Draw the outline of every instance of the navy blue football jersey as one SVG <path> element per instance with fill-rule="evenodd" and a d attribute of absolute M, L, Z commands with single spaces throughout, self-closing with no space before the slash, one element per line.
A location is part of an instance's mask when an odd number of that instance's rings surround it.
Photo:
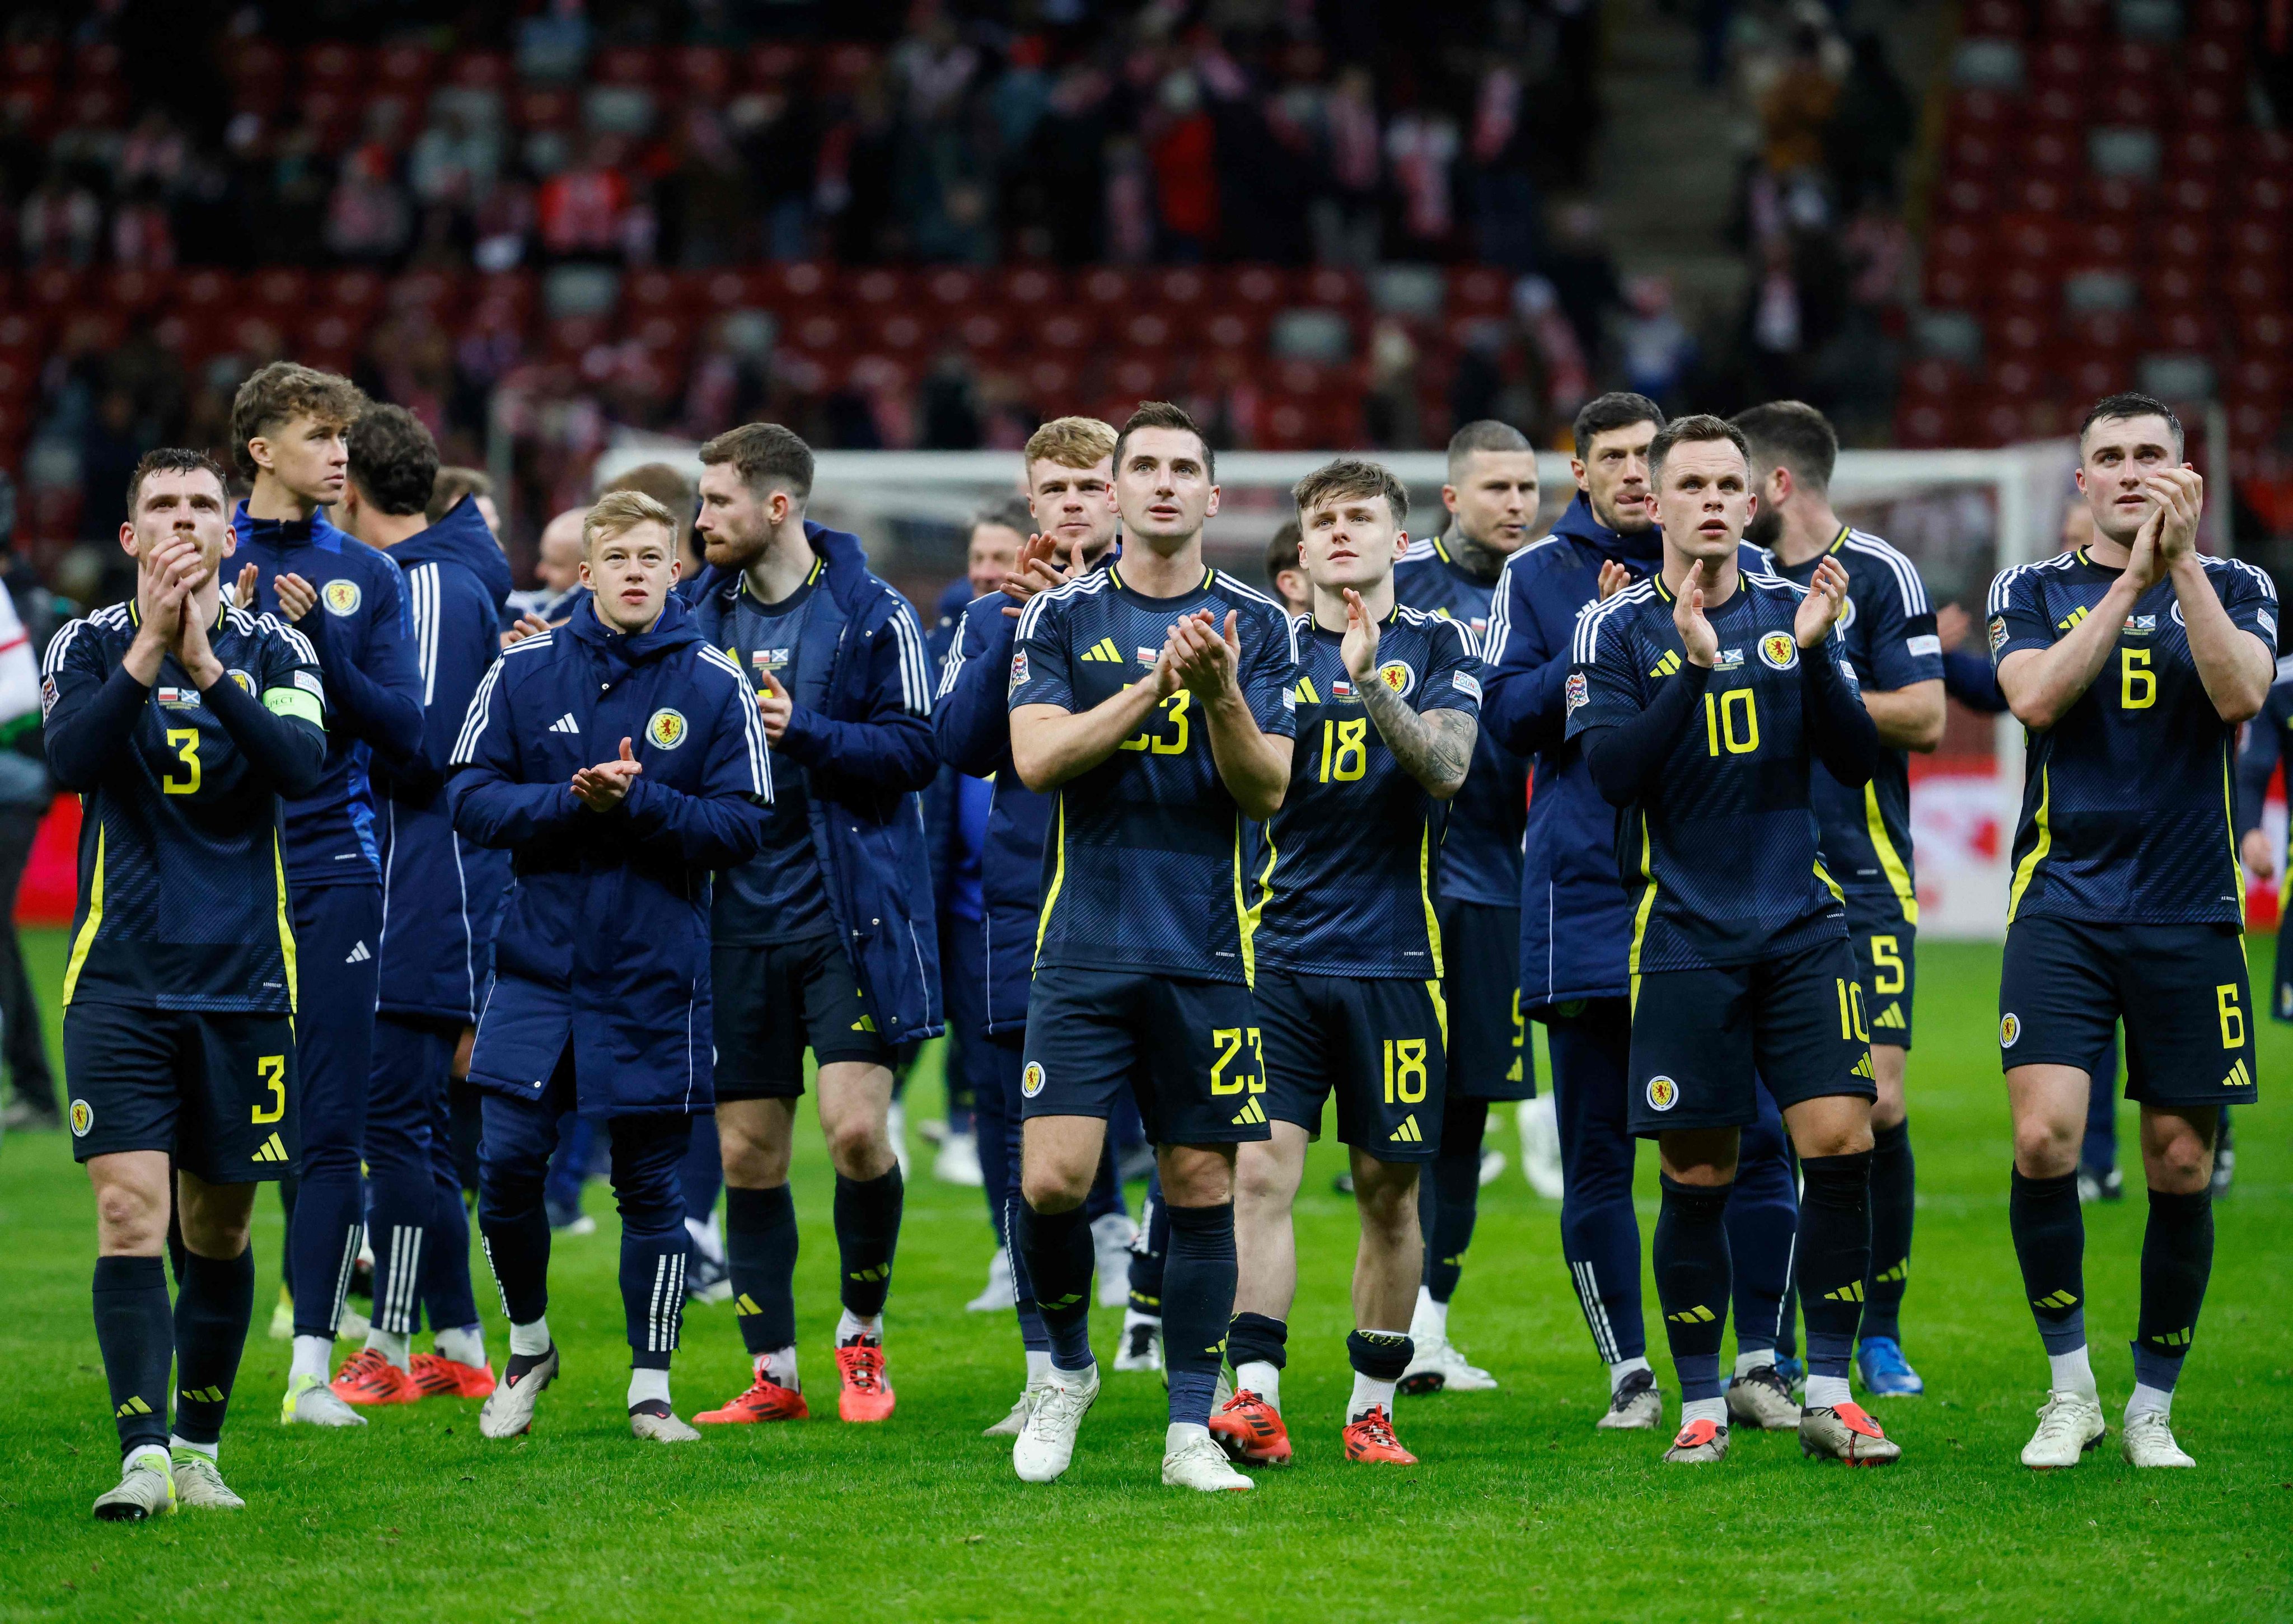
<path fill-rule="evenodd" d="M 1294 623 L 1301 648 L 1295 710 L 1297 743 L 1284 804 L 1267 825 L 1255 948 L 1260 965 L 1316 975 L 1436 979 L 1444 975 L 1436 906 L 1441 807 L 1395 759 L 1349 678 L 1341 653 L 1342 636 L 1300 616 Z M 1398 607 L 1381 629 L 1377 677 L 1416 710 L 1456 710 L 1478 718 L 1480 687 L 1471 635 L 1458 621 Z"/>
<path fill-rule="evenodd" d="M 1102 763 L 1057 789 L 1044 856 L 1045 878 L 1036 938 L 1036 965 L 1158 970 L 1195 978 L 1246 982 L 1253 972 L 1248 904 L 1251 841 L 1243 815 L 1217 772 L 1204 722 L 1184 688 L 1166 698 L 1140 731 Z M 1029 602 L 1015 638 L 1007 705 L 1053 704 L 1076 713 L 1090 710 L 1148 674 L 1178 617 L 1208 607 L 1222 629 L 1228 610 L 1238 613 L 1239 684 L 1259 727 L 1270 734 L 1291 735 L 1298 650 L 1294 630 L 1279 605 L 1223 572 L 1206 569 L 1197 587 L 1179 597 L 1148 598 L 1124 583 L 1119 564 L 1090 573 Z"/>
<path fill-rule="evenodd" d="M 254 767 L 174 657 L 166 656 L 125 745 L 83 798 L 78 895 L 62 1000 L 200 1012 L 293 1013 L 296 962 L 283 847 L 282 802 L 274 784 Z M 322 738 L 324 690 L 314 650 L 304 636 L 273 619 L 222 606 L 209 644 L 232 679 L 272 711 Z M 43 697 L 50 735 L 60 737 L 113 678 L 136 634 L 134 604 L 113 605 L 60 629 L 44 662 Z"/>
<path fill-rule="evenodd" d="M 1514 908 L 1520 906 L 1522 857 L 1527 801 L 1528 760 L 1502 746 L 1489 729 L 1482 727 L 1477 738 L 1472 766 L 1465 784 L 1446 807 L 1438 879 L 1445 900 Z M 1492 656 L 1487 637 L 1496 582 L 1480 581 L 1456 563 L 1438 537 L 1424 548 L 1414 548 L 1393 572 L 1397 598 L 1404 606 L 1448 617 L 1470 629 L 1475 654 L 1484 660 Z"/>
<path fill-rule="evenodd" d="M 2244 905 L 2232 789 L 2232 754 L 2238 728 L 2221 719 L 2195 669 L 2173 581 L 2159 581 L 2137 600 L 2101 674 L 2052 728 L 2028 735 L 2023 800 L 2015 840 L 2008 918 L 2043 914 L 2096 922 L 2240 922 Z M 2005 572 L 1993 582 L 1987 625 L 1995 662 L 2020 649 L 2048 647 L 2090 613 L 2121 573 L 2078 550 Z M 2268 574 L 2240 560 L 2205 557 L 2205 575 L 2234 623 L 2276 647 L 2277 596 Z"/>
<path fill-rule="evenodd" d="M 1825 556 L 1835 556 L 1849 572 L 1851 587 L 1838 623 L 1845 654 L 1864 688 L 1889 692 L 1942 677 L 1941 652 L 1932 608 L 1914 563 L 1882 539 L 1843 526 L 1830 548 L 1796 566 L 1776 564 L 1774 572 L 1804 588 Z M 1814 767 L 1814 800 L 1827 869 L 1850 897 L 1879 903 L 1915 927 L 1917 921 L 1907 751 L 1882 744 L 1878 769 L 1867 785 L 1842 785 L 1819 760 Z"/>
<path fill-rule="evenodd" d="M 810 800 L 804 770 L 784 761 L 775 784 L 766 847 L 753 858 L 718 875 L 712 914 L 713 940 L 720 946 L 772 946 L 838 933 L 813 837 Z M 769 605 L 759 603 L 744 580 L 723 627 L 730 644 L 725 652 L 760 694 L 769 690 L 768 676 L 792 694 L 798 690 L 798 662 L 825 667 L 833 647 L 833 637 L 805 639 L 823 560 L 788 598 Z"/>
<path fill-rule="evenodd" d="M 1822 865 L 1811 782 L 1815 764 L 1804 721 L 1803 681 L 1793 625 L 1803 591 L 1778 576 L 1745 571 L 1737 593 L 1706 613 L 1720 645 L 1701 708 L 1676 739 L 1654 792 L 1622 810 L 1616 824 L 1617 868 L 1633 912 L 1630 973 L 1730 965 L 1768 958 L 1845 936 L 1843 895 Z M 1654 575 L 1584 611 L 1576 627 L 1566 691 L 1568 736 L 1633 720 L 1683 668 L 1686 653 L 1673 623 L 1673 597 Z M 1835 632 L 1822 650 L 1854 682 Z"/>

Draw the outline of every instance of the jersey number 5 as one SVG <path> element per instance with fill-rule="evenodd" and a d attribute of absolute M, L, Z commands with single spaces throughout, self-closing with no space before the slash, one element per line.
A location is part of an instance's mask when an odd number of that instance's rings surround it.
<path fill-rule="evenodd" d="M 268 1104 L 257 1104 L 252 1108 L 251 1122 L 259 1125 L 279 1122 L 283 1117 L 286 1101 L 285 1055 L 269 1055 L 257 1058 L 256 1065 L 258 1077 L 267 1087 L 270 1096 Z"/>
<path fill-rule="evenodd" d="M 162 781 L 163 792 L 167 794 L 186 795 L 198 792 L 202 781 L 201 766 L 198 754 L 199 735 L 196 729 L 168 729 L 166 734 L 166 744 L 175 751 L 185 770 L 185 775 L 180 779 L 171 771 Z"/>
<path fill-rule="evenodd" d="M 1149 751 L 1155 754 L 1180 754 L 1187 750 L 1189 741 L 1190 727 L 1187 718 L 1191 697 L 1191 690 L 1182 689 L 1159 702 L 1167 719 L 1175 724 L 1175 735 L 1168 737 L 1145 731 L 1121 743 L 1119 748 L 1127 751 Z"/>

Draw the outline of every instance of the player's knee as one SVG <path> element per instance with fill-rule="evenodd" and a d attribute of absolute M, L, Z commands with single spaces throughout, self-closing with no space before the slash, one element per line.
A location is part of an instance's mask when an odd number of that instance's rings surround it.
<path fill-rule="evenodd" d="M 2192 1130 L 2155 1141 L 2144 1147 L 2145 1174 L 2151 1188 L 2167 1193 L 2188 1195 L 2209 1183 L 2213 1167 L 2213 1148 L 2208 1141 Z"/>
<path fill-rule="evenodd" d="M 1021 1179 L 1021 1192 L 1029 1207 L 1046 1214 L 1067 1212 L 1082 1206 L 1090 1188 L 1097 1169 L 1080 1172 L 1071 1168 L 1035 1166 L 1024 1169 Z"/>
<path fill-rule="evenodd" d="M 848 1177 L 876 1177 L 895 1159 L 887 1130 L 863 1114 L 852 1113 L 826 1126 L 824 1130 L 830 1157 L 836 1168 Z"/>
<path fill-rule="evenodd" d="M 1868 1118 L 1851 1121 L 1822 1124 L 1795 1138 L 1802 1157 L 1855 1155 L 1872 1150 L 1874 1144 L 1873 1133 Z"/>
<path fill-rule="evenodd" d="M 166 1209 L 163 1200 L 150 1192 L 131 1185 L 115 1182 L 101 1188 L 96 1195 L 101 1239 L 106 1251 L 142 1251 L 164 1238 Z"/>
<path fill-rule="evenodd" d="M 2014 1125 L 2014 1164 L 2029 1177 L 2048 1178 L 2063 1176 L 2076 1170 L 2080 1134 L 2078 1125 L 2035 1117 L 2019 1121 Z"/>

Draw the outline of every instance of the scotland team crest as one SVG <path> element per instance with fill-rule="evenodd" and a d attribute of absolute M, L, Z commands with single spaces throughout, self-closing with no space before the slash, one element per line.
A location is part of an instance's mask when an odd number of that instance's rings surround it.
<path fill-rule="evenodd" d="M 1024 1069 L 1021 1083 L 1021 1091 L 1025 1098 L 1033 1099 L 1041 1095 L 1046 1082 L 1046 1072 L 1039 1061 L 1029 1061 Z"/>
<path fill-rule="evenodd" d="M 69 1119 L 71 1131 L 76 1137 L 85 1137 L 92 1127 L 93 1116 L 92 1109 L 85 1100 L 74 1099 L 69 1107 Z"/>
<path fill-rule="evenodd" d="M 646 737 L 650 743 L 662 749 L 674 749 L 682 744 L 687 735 L 688 725 L 681 712 L 672 708 L 664 708 L 653 713 L 646 727 Z"/>
<path fill-rule="evenodd" d="M 1758 646 L 1759 654 L 1763 663 L 1777 670 L 1788 670 L 1797 663 L 1799 652 L 1795 638 L 1789 632 L 1771 631 L 1762 637 Z"/>
<path fill-rule="evenodd" d="M 328 582 L 321 590 L 321 597 L 325 606 L 329 613 L 338 616 L 348 616 L 356 613 L 362 600 L 361 589 L 356 582 L 345 578 L 337 578 Z"/>
<path fill-rule="evenodd" d="M 1650 1078 L 1646 1086 L 1646 1100 L 1650 1109 L 1659 1112 L 1667 1112 L 1676 1105 L 1679 1096 L 1678 1085 L 1668 1076 L 1659 1075 Z"/>
<path fill-rule="evenodd" d="M 1413 690 L 1417 678 L 1414 669 L 1404 662 L 1397 660 L 1383 663 L 1378 670 L 1378 678 L 1398 695 L 1405 697 Z"/>

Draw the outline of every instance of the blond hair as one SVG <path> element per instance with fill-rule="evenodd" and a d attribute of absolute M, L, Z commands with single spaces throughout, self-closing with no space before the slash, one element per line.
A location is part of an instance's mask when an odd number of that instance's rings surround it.
<path fill-rule="evenodd" d="M 610 491 L 601 496 L 587 510 L 582 524 L 582 546 L 584 558 L 591 556 L 596 543 L 648 523 L 659 524 L 667 532 L 673 547 L 677 533 L 675 517 L 663 504 L 644 492 L 627 490 Z"/>
<path fill-rule="evenodd" d="M 1090 417 L 1065 416 L 1045 422 L 1027 439 L 1023 451 L 1024 460 L 1030 468 L 1036 460 L 1046 460 L 1062 467 L 1088 470 L 1112 455 L 1116 443 L 1116 431 L 1107 423 Z"/>

